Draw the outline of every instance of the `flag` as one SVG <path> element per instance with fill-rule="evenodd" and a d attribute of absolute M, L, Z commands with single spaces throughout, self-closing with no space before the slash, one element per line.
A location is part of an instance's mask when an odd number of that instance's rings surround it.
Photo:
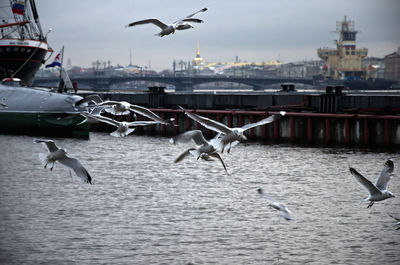
<path fill-rule="evenodd" d="M 13 14 L 25 15 L 24 14 L 24 12 L 25 6 L 23 2 L 15 2 L 12 6 L 12 10 Z"/>
<path fill-rule="evenodd" d="M 46 68 L 58 66 L 61 67 L 62 57 L 62 49 L 56 56 L 52 63 L 45 66 Z"/>

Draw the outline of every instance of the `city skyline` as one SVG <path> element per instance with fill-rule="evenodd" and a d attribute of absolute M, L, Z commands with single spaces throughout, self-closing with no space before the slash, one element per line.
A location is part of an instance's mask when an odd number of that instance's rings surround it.
<path fill-rule="evenodd" d="M 161 3 L 151 0 L 145 2 L 139 1 L 95 2 L 91 0 L 85 1 L 69 1 L 65 2 L 43 0 L 36 2 L 43 30 L 54 29 L 48 36 L 48 42 L 55 51 L 51 59 L 65 45 L 65 63 L 69 58 L 73 65 L 88 67 L 96 60 L 111 61 L 113 65 L 127 65 L 130 61 L 130 51 L 132 51 L 132 63 L 141 66 L 149 66 L 155 70 L 171 69 L 173 60 L 190 60 L 195 57 L 197 40 L 200 44 L 200 53 L 205 62 L 216 61 L 234 61 L 236 56 L 243 61 L 257 61 L 280 60 L 286 62 L 318 59 L 317 48 L 328 46 L 334 47 L 333 41 L 339 37 L 336 33 L 332 33 L 336 28 L 336 22 L 346 16 L 355 22 L 355 28 L 360 32 L 357 36 L 357 46 L 369 48 L 368 57 L 382 57 L 396 50 L 400 43 L 400 38 L 397 27 L 400 21 L 396 13 L 400 4 L 394 0 L 378 1 L 328 1 L 306 0 L 293 2 L 288 0 L 278 1 L 251 1 L 247 3 L 240 1 L 185 1 L 175 0 Z M 178 32 L 161 38 L 155 35 L 160 29 L 153 25 L 145 25 L 129 28 L 123 27 L 127 24 L 140 19 L 157 18 L 166 23 L 175 21 L 203 7 L 208 7 L 207 11 L 198 15 L 205 23 L 195 24 L 195 28 Z"/>

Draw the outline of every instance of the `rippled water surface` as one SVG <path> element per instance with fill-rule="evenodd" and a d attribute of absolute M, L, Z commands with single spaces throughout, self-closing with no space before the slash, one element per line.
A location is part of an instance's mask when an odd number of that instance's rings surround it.
<path fill-rule="evenodd" d="M 187 146 L 169 144 L 168 138 L 131 135 L 125 138 L 114 138 L 102 133 L 92 133 L 89 141 L 73 139 L 54 139 L 57 145 L 66 149 L 71 156 L 79 159 L 94 178 L 94 185 L 82 184 L 78 178 L 71 178 L 67 169 L 58 163 L 52 172 L 43 168 L 37 154 L 46 150 L 43 145 L 33 143 L 33 137 L 21 136 L 0 136 L 1 151 L 0 164 L 0 264 L 264 264 L 400 264 L 400 231 L 393 228 L 394 220 L 388 214 L 400 217 L 400 155 L 340 149 L 323 149 L 265 145 L 254 143 L 241 144 L 232 149 L 231 154 L 222 154 L 230 175 L 226 175 L 219 161 L 207 162 L 190 157 L 177 165 L 172 162 Z M 395 163 L 395 174 L 388 187 L 398 197 L 377 203 L 370 209 L 366 209 L 367 203 L 362 201 L 366 194 L 349 173 L 348 167 L 352 165 L 372 181 L 377 177 L 385 160 L 391 156 Z M 267 193 L 287 206 L 293 212 L 293 220 L 287 221 L 256 192 L 261 186 Z"/>

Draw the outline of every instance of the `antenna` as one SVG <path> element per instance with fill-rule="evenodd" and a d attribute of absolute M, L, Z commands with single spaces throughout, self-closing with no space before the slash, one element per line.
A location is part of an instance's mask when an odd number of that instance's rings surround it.
<path fill-rule="evenodd" d="M 132 64 L 132 51 L 130 48 L 130 55 L 129 66 L 133 65 Z"/>

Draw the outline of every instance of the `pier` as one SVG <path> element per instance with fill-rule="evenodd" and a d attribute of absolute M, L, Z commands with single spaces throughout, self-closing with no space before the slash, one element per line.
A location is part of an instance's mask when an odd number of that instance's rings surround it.
<path fill-rule="evenodd" d="M 394 92 L 386 93 L 345 93 L 339 88 L 328 89 L 324 92 L 289 92 L 285 91 L 269 92 L 221 92 L 207 93 L 203 92 L 191 93 L 176 92 L 167 94 L 163 89 L 152 88 L 149 92 L 135 93 L 100 93 L 99 95 L 105 100 L 125 101 L 150 108 L 154 112 L 165 119 L 174 118 L 176 126 L 157 125 L 136 129 L 138 133 L 169 136 L 193 129 L 201 129 L 207 137 L 213 137 L 214 133 L 187 117 L 177 106 L 181 106 L 200 115 L 219 121 L 231 127 L 240 127 L 247 123 L 255 122 L 283 110 L 287 112 L 282 119 L 273 123 L 251 129 L 244 133 L 250 140 L 271 143 L 289 143 L 301 145 L 315 145 L 357 147 L 384 147 L 398 149 L 400 145 L 400 95 Z M 95 129 L 108 130 L 106 125 L 101 124 L 91 127 Z M 132 120 L 133 116 L 127 116 L 126 120 Z M 81 93 L 81 97 L 92 93 Z"/>

